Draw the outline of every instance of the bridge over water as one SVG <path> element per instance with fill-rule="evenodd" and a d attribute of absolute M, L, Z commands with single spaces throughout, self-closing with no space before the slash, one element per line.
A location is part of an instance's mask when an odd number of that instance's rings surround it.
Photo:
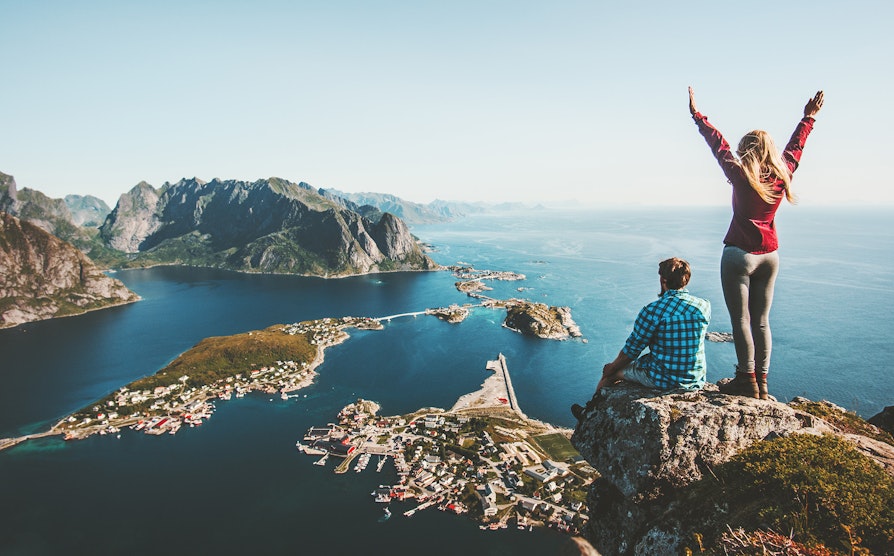
<path fill-rule="evenodd" d="M 386 321 L 390 321 L 395 318 L 408 317 L 410 316 L 415 317 L 419 315 L 427 314 L 428 310 L 425 311 L 409 312 L 380 317 L 375 318 L 371 319 L 379 322 Z"/>

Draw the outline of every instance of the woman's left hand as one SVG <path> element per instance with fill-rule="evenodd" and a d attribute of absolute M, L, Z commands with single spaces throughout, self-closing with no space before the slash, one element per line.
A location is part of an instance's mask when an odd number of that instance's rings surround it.
<path fill-rule="evenodd" d="M 698 112 L 694 97 L 694 92 L 691 86 L 688 88 L 689 94 L 689 109 L 691 114 L 694 115 Z"/>

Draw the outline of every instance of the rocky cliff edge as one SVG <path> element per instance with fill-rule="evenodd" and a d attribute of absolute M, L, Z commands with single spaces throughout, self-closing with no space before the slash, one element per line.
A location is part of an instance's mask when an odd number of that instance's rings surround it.
<path fill-rule="evenodd" d="M 105 307 L 137 301 L 139 297 L 124 286 L 120 281 L 105 275 L 78 249 L 31 223 L 0 211 L 0 329 L 32 321 L 77 314 Z"/>
<path fill-rule="evenodd" d="M 574 431 L 571 442 L 601 476 L 593 485 L 589 497 L 590 519 L 586 536 L 603 555 L 626 554 L 678 554 L 691 542 L 693 533 L 669 516 L 680 516 L 684 489 L 713 474 L 715 469 L 749 447 L 764 440 L 798 434 L 831 435 L 845 439 L 860 451 L 869 456 L 890 474 L 894 474 L 894 447 L 883 437 L 886 433 L 827 402 L 816 403 L 797 398 L 790 404 L 720 394 L 713 383 L 698 392 L 672 392 L 656 396 L 656 391 L 623 381 L 596 394 Z M 851 416 L 868 428 L 857 431 L 841 424 L 847 420 L 836 417 Z M 834 418 L 824 419 L 804 410 L 810 403 Z M 880 434 L 862 434 L 872 429 Z"/>

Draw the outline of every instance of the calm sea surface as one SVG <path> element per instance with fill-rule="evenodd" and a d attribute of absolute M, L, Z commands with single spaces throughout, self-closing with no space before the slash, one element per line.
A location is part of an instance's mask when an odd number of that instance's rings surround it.
<path fill-rule="evenodd" d="M 473 522 L 430 510 L 405 519 L 398 504 L 391 520 L 379 523 L 381 509 L 368 494 L 376 485 L 395 480 L 393 467 L 337 476 L 296 451 L 293 444 L 309 426 L 330 422 L 340 408 L 361 396 L 381 402 L 383 414 L 399 414 L 425 406 L 449 407 L 459 395 L 476 389 L 488 374 L 483 364 L 501 352 L 506 355 L 519 401 L 528 416 L 567 426 L 574 424 L 567 406 L 590 398 L 602 365 L 617 354 L 640 307 L 656 297 L 658 260 L 671 256 L 687 258 L 694 268 L 690 291 L 713 302 L 713 331 L 730 331 L 719 283 L 720 244 L 728 222 L 728 208 L 619 211 L 540 211 L 480 215 L 449 224 L 416 227 L 413 232 L 438 249 L 432 256 L 443 265 L 463 261 L 481 268 L 523 272 L 526 282 L 494 282 L 493 297 L 521 296 L 555 305 L 569 305 L 588 342 L 527 339 L 501 327 L 503 312 L 477 308 L 463 324 L 451 325 L 430 317 L 395 319 L 382 331 L 351 332 L 352 339 L 327 351 L 317 382 L 290 401 L 258 394 L 217 404 L 217 413 L 203 426 L 157 437 L 124 431 L 120 439 L 107 435 L 69 444 L 55 438 L 33 441 L 0 453 L 4 517 L 0 522 L 0 554 L 121 553 L 188 553 L 198 545 L 204 553 L 453 554 L 555 554 L 565 538 L 551 532 L 479 531 Z M 447 272 L 386 274 L 335 280 L 280 276 L 256 276 L 190 267 L 118 272 L 116 276 L 144 298 L 139 303 L 71 318 L 31 324 L 0 332 L 0 437 L 44 430 L 56 420 L 139 377 L 153 373 L 203 338 L 328 316 L 381 316 L 467 301 Z M 774 339 L 770 391 L 783 401 L 797 395 L 834 402 L 867 417 L 894 403 L 894 383 L 888 369 L 894 295 L 894 230 L 891 210 L 829 210 L 785 206 L 779 218 L 782 267 L 771 317 Z M 735 356 L 732 344 L 708 344 L 709 381 L 731 375 Z"/>

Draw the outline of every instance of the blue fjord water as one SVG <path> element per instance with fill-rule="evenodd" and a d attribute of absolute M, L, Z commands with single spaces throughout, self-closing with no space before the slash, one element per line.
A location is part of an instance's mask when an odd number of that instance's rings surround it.
<path fill-rule="evenodd" d="M 479 268 L 523 272 L 527 281 L 494 283 L 493 297 L 517 296 L 569 307 L 588 341 L 554 342 L 523 337 L 501 327 L 503 312 L 477 308 L 463 324 L 451 325 L 430 317 L 394 319 L 383 331 L 351 331 L 351 340 L 328 350 L 317 381 L 292 400 L 259 395 L 219 403 L 214 417 L 200 427 L 158 437 L 124 431 L 120 439 L 108 436 L 67 443 L 55 438 L 29 442 L 0 453 L 0 483 L 5 511 L 0 524 L 0 554 L 112 553 L 185 553 L 198 546 L 206 553 L 283 553 L 454 554 L 460 547 L 473 554 L 555 554 L 564 538 L 551 532 L 481 531 L 469 520 L 430 511 L 380 522 L 381 508 L 367 495 L 377 484 L 394 480 L 394 467 L 336 476 L 295 451 L 294 442 L 309 426 L 330 422 L 339 408 L 361 396 L 381 402 L 383 414 L 398 414 L 426 406 L 446 407 L 486 379 L 485 361 L 505 353 L 520 403 L 528 416 L 571 427 L 569 404 L 589 398 L 603 363 L 615 357 L 639 308 L 657 294 L 657 261 L 679 255 L 693 263 L 691 291 L 712 301 L 714 331 L 730 330 L 719 284 L 720 241 L 728 223 L 728 210 L 720 209 L 537 211 L 479 215 L 453 223 L 415 227 L 414 232 L 437 249 L 432 256 L 443 265 L 465 260 Z M 333 280 L 283 276 L 258 276 L 196 268 L 158 268 L 120 272 L 116 275 L 144 298 L 132 305 L 0 331 L 0 437 L 44 430 L 64 415 L 141 376 L 154 372 L 203 338 L 327 316 L 382 316 L 469 300 L 454 289 L 450 273 L 394 273 Z M 797 395 L 832 401 L 868 417 L 894 401 L 894 384 L 888 372 L 894 291 L 894 237 L 890 210 L 831 210 L 785 207 L 779 218 L 782 267 L 771 316 L 775 341 L 770 391 L 783 401 Z M 709 381 L 730 375 L 735 357 L 731 344 L 708 344 Z"/>

